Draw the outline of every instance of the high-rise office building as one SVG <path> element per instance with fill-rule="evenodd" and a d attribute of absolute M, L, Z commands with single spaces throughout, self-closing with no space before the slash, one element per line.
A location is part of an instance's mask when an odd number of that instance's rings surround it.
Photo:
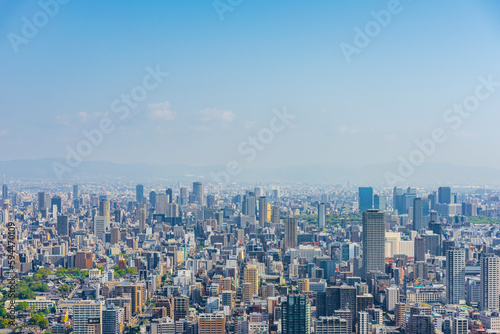
<path fill-rule="evenodd" d="M 387 208 L 387 196 L 374 195 L 374 209 L 378 209 L 382 211 L 386 210 Z"/>
<path fill-rule="evenodd" d="M 364 311 L 360 311 L 359 313 L 358 311 L 358 334 L 368 334 L 369 328 L 369 315 L 368 313 Z"/>
<path fill-rule="evenodd" d="M 189 308 L 189 301 L 188 297 L 184 296 L 176 296 L 174 299 L 174 321 L 178 321 L 187 317 Z"/>
<path fill-rule="evenodd" d="M 318 316 L 330 316 L 334 315 L 336 310 L 340 310 L 349 311 L 349 326 L 355 326 L 355 322 L 357 309 L 357 288 L 350 286 L 335 286 L 333 287 L 328 287 L 322 292 L 318 292 L 316 302 Z"/>
<path fill-rule="evenodd" d="M 394 187 L 393 192 L 393 208 L 398 211 L 398 214 L 402 214 L 406 213 L 405 210 L 405 206 L 403 192 L 402 188 L 396 187 Z"/>
<path fill-rule="evenodd" d="M 274 224 L 278 224 L 281 222 L 280 211 L 280 207 L 278 206 L 272 206 L 271 211 L 271 222 Z"/>
<path fill-rule="evenodd" d="M 282 324 L 282 334 L 310 334 L 311 320 L 311 307 L 310 303 L 304 295 L 288 295 L 287 300 L 282 303 L 282 316 L 281 320 Z"/>
<path fill-rule="evenodd" d="M 120 228 L 117 226 L 115 226 L 111 228 L 111 233 L 110 231 L 111 238 L 110 243 L 113 245 L 119 243 L 120 239 Z"/>
<path fill-rule="evenodd" d="M 325 203 L 320 203 L 318 206 L 318 228 L 321 229 L 322 229 L 326 228 L 326 207 Z"/>
<path fill-rule="evenodd" d="M 57 213 L 61 213 L 62 211 L 62 200 L 60 196 L 53 196 L 51 200 L 51 208 L 54 208 L 55 205 L 57 209 Z"/>
<path fill-rule="evenodd" d="M 149 194 L 149 201 L 151 208 L 155 208 L 156 206 L 156 193 L 153 189 Z"/>
<path fill-rule="evenodd" d="M 292 248 L 296 248 L 297 246 L 297 227 L 298 225 L 297 218 L 293 217 L 287 217 L 285 220 L 285 230 L 284 245 L 284 249 L 286 250 Z"/>
<path fill-rule="evenodd" d="M 104 334 L 102 330 L 102 307 L 101 303 L 92 301 L 82 301 L 73 305 L 73 334 L 86 334 L 91 333 L 100 334 L 100 333 Z"/>
<path fill-rule="evenodd" d="M 374 208 L 363 213 L 363 272 L 366 279 L 371 272 L 385 272 L 385 214 Z"/>
<path fill-rule="evenodd" d="M 264 227 L 265 223 L 269 221 L 267 221 L 268 213 L 268 207 L 267 200 L 265 196 L 263 196 L 259 198 L 259 223 L 261 227 Z"/>
<path fill-rule="evenodd" d="M 386 311 L 391 313 L 395 311 L 395 307 L 398 302 L 399 304 L 399 288 L 397 287 L 390 287 L 386 289 L 386 293 L 385 302 Z"/>
<path fill-rule="evenodd" d="M 258 268 L 254 265 L 248 265 L 244 270 L 244 283 L 248 283 L 252 284 L 252 290 L 253 296 L 257 296 L 258 295 L 259 285 L 259 281 Z"/>
<path fill-rule="evenodd" d="M 438 190 L 438 203 L 443 204 L 450 204 L 452 203 L 451 198 L 451 188 L 449 187 L 439 187 Z"/>
<path fill-rule="evenodd" d="M 199 315 L 198 322 L 198 334 L 225 334 L 225 315 L 221 311 L 217 313 L 204 313 Z"/>
<path fill-rule="evenodd" d="M 103 334 L 119 334 L 120 332 L 119 319 L 119 310 L 112 304 L 108 304 L 106 308 L 107 309 L 102 310 L 102 326 Z"/>
<path fill-rule="evenodd" d="M 500 257 L 496 256 L 493 254 L 482 254 L 480 262 L 481 283 L 480 284 L 480 310 L 498 310 L 500 306 L 499 304 L 500 298 Z"/>
<path fill-rule="evenodd" d="M 169 203 L 173 203 L 173 189 L 171 188 L 167 188 L 166 191 L 166 193 L 169 197 Z"/>
<path fill-rule="evenodd" d="M 414 239 L 414 261 L 417 262 L 421 261 L 425 261 L 425 239 L 419 235 Z"/>
<path fill-rule="evenodd" d="M 94 233 L 99 239 L 103 240 L 105 239 L 106 225 L 106 217 L 102 216 L 95 216 L 94 219 Z"/>
<path fill-rule="evenodd" d="M 465 300 L 465 252 L 463 249 L 452 247 L 447 251 L 446 256 L 446 298 L 448 304 L 459 304 L 460 300 Z"/>
<path fill-rule="evenodd" d="M 146 217 L 147 213 L 145 208 L 139 208 L 138 211 L 139 230 L 139 233 L 144 233 L 146 229 Z"/>
<path fill-rule="evenodd" d="M 63 236 L 69 236 L 70 232 L 70 228 L 69 224 L 68 217 L 67 215 L 61 215 L 57 217 L 57 234 Z"/>
<path fill-rule="evenodd" d="M 256 197 L 254 193 L 252 192 L 247 193 L 249 194 L 244 195 L 243 201 L 242 205 L 243 205 L 242 209 L 242 213 L 245 215 L 255 217 L 256 215 Z"/>
<path fill-rule="evenodd" d="M 195 203 L 201 206 L 205 205 L 204 204 L 204 186 L 202 182 L 193 182 L 193 193 L 195 197 Z"/>
<path fill-rule="evenodd" d="M 8 199 L 8 185 L 4 184 L 2 187 L 2 199 Z"/>
<path fill-rule="evenodd" d="M 77 185 L 73 185 L 73 199 L 75 200 L 79 198 L 79 186 Z"/>
<path fill-rule="evenodd" d="M 373 188 L 371 187 L 359 187 L 358 195 L 359 199 L 359 212 L 365 212 L 370 209 L 373 209 Z"/>
<path fill-rule="evenodd" d="M 144 194 L 144 186 L 141 184 L 137 185 L 136 186 L 136 199 L 137 203 L 141 203 L 143 202 Z"/>
<path fill-rule="evenodd" d="M 104 199 L 100 201 L 99 210 L 99 215 L 105 218 L 105 227 L 107 231 L 110 227 L 110 201 L 106 199 Z"/>
<path fill-rule="evenodd" d="M 423 224 L 423 203 L 421 198 L 415 198 L 413 201 L 413 228 L 415 231 L 419 231 L 424 227 Z"/>

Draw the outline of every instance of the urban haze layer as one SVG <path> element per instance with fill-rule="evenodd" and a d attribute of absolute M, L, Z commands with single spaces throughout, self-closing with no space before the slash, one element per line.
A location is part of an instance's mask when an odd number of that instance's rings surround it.
<path fill-rule="evenodd" d="M 11 181 L 2 188 L 2 275 L 4 286 L 2 293 L 1 327 L 20 333 L 155 333 L 215 334 L 232 333 L 291 333 L 379 334 L 402 332 L 414 334 L 442 333 L 446 334 L 495 333 L 500 332 L 500 267 L 499 190 L 486 187 L 392 188 L 376 189 L 345 184 L 327 187 L 301 185 L 217 186 L 197 182 L 172 185 L 99 184 L 57 185 L 46 182 Z"/>

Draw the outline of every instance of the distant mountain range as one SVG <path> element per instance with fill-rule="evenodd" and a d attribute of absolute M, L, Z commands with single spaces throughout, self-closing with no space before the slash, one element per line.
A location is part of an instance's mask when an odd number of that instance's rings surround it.
<path fill-rule="evenodd" d="M 239 174 L 230 178 L 230 182 L 243 183 L 282 183 L 335 184 L 345 184 L 349 181 L 353 184 L 363 184 L 379 187 L 388 185 L 385 179 L 385 173 L 391 172 L 397 175 L 398 164 L 380 164 L 350 168 L 325 166 L 295 166 L 270 168 L 266 167 L 243 167 Z M 83 161 L 75 168 L 63 174 L 61 181 L 66 182 L 77 180 L 100 181 L 142 181 L 156 180 L 187 181 L 199 180 L 209 183 L 216 183 L 212 175 L 222 175 L 219 180 L 226 182 L 226 167 L 221 165 L 195 166 L 178 164 L 168 165 L 149 164 L 145 163 L 123 164 L 101 161 Z M 469 167 L 453 164 L 440 164 L 428 163 L 415 168 L 414 172 L 407 178 L 398 179 L 398 185 L 404 186 L 409 185 L 432 186 L 445 185 L 500 185 L 500 169 L 485 167 Z M 38 159 L 36 160 L 22 160 L 0 161 L 0 176 L 5 175 L 6 179 L 19 178 L 58 180 L 57 175 L 52 166 L 54 162 L 64 165 L 64 159 Z"/>

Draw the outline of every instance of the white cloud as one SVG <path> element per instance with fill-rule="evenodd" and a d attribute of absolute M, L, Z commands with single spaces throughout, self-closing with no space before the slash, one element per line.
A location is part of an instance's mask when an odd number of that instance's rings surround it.
<path fill-rule="evenodd" d="M 55 117 L 55 119 L 56 123 L 64 126 L 68 126 L 70 124 L 70 120 L 71 120 L 69 116 L 65 115 L 59 115 Z"/>
<path fill-rule="evenodd" d="M 8 130 L 4 129 L 2 130 L 0 130 L 0 136 L 4 136 L 8 134 Z"/>
<path fill-rule="evenodd" d="M 87 112 L 79 112 L 77 115 L 79 119 L 83 122 L 86 122 L 88 120 L 89 116 Z"/>
<path fill-rule="evenodd" d="M 165 102 L 153 104 L 148 104 L 148 108 L 150 111 L 150 115 L 151 119 L 155 120 L 164 121 L 170 121 L 176 119 L 177 115 L 174 111 L 171 110 L 170 103 L 166 101 Z"/>
<path fill-rule="evenodd" d="M 197 115 L 200 121 L 202 122 L 219 121 L 223 122 L 228 123 L 232 122 L 235 116 L 235 115 L 232 111 L 224 110 L 220 110 L 213 108 L 208 108 L 210 109 L 205 109 L 198 112 Z"/>
<path fill-rule="evenodd" d="M 360 132 L 360 128 L 350 127 L 346 125 L 341 125 L 339 129 L 340 133 L 345 134 L 357 134 Z"/>

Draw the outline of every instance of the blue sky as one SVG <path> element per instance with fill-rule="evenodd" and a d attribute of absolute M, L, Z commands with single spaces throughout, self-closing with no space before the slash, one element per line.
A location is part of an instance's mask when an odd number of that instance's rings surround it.
<path fill-rule="evenodd" d="M 350 166 L 394 162 L 413 151 L 415 139 L 427 138 L 435 127 L 444 127 L 443 116 L 445 110 L 473 93 L 480 76 L 500 79 L 500 3 L 493 1 L 400 1 L 400 10 L 348 63 L 340 48 L 342 42 L 354 44 L 355 27 L 362 29 L 374 19 L 370 13 L 386 9 L 391 1 L 285 1 L 243 0 L 220 18 L 212 1 L 73 1 L 59 5 L 59 11 L 15 52 L 9 39 L 12 33 L 22 36 L 23 16 L 32 22 L 34 15 L 42 10 L 38 1 L 2 1 L 0 7 L 0 95 L 1 107 L 0 138 L 2 160 L 65 157 L 67 146 L 75 148 L 84 138 L 82 131 L 97 128 L 100 120 L 110 114 L 116 127 L 85 159 L 119 162 L 182 163 L 196 165 L 223 164 L 231 160 L 245 160 L 236 148 L 250 136 L 258 134 L 272 118 L 274 108 L 285 108 L 296 116 L 289 127 L 275 136 L 249 165 L 261 166 L 310 165 Z M 438 147 L 428 162 L 449 162 L 472 166 L 499 167 L 500 159 L 496 153 L 500 137 L 499 88 L 455 131 L 449 131 L 449 140 Z M 111 102 L 141 84 L 148 68 L 158 67 L 169 76 L 141 102 L 128 119 L 120 120 L 110 111 Z"/>

